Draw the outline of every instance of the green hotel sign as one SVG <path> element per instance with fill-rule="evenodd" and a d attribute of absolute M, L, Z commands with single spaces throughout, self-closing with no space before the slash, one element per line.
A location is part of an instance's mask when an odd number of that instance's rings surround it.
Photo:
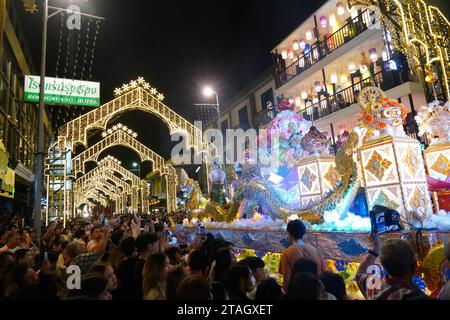
<path fill-rule="evenodd" d="M 70 105 L 100 107 L 100 83 L 75 80 L 45 77 L 45 91 L 44 100 L 46 104 L 59 105 Z M 40 77 L 36 76 L 25 75 L 24 94 L 24 101 L 35 103 L 39 102 Z"/>

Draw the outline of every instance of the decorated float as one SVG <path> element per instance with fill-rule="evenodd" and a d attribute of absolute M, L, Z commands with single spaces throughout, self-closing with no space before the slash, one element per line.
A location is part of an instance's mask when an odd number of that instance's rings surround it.
<path fill-rule="evenodd" d="M 433 163 L 448 156 L 448 140 L 443 142 L 444 137 L 439 134 L 439 155 L 433 155 L 433 143 L 423 158 L 420 142 L 407 136 L 403 130 L 403 122 L 406 116 L 406 108 L 399 103 L 385 96 L 381 90 L 375 87 L 369 87 L 362 90 L 358 100 L 361 106 L 360 125 L 345 136 L 335 157 L 330 155 L 327 136 L 294 112 L 294 107 L 284 100 L 280 107 L 280 112 L 268 126 L 267 137 L 259 137 L 259 150 L 265 150 L 264 158 L 277 159 L 279 165 L 275 166 L 249 160 L 240 167 L 236 164 L 235 179 L 220 191 L 218 185 L 225 180 L 214 182 L 214 170 L 209 174 L 216 189 L 210 196 L 203 196 L 195 181 L 188 181 L 187 205 L 190 215 L 176 234 L 181 240 L 192 241 L 197 233 L 200 223 L 216 237 L 232 242 L 238 250 L 239 255 L 257 255 L 263 258 L 275 272 L 280 253 L 290 245 L 286 232 L 288 220 L 297 219 L 304 221 L 309 230 L 304 240 L 317 248 L 328 261 L 329 268 L 343 273 L 351 290 L 355 288 L 352 275 L 368 249 L 371 226 L 369 212 L 376 204 L 398 211 L 404 230 L 394 233 L 386 233 L 381 236 L 382 241 L 393 237 L 410 239 L 419 257 L 421 277 L 416 278 L 420 285 L 429 289 L 437 288 L 442 271 L 444 260 L 442 244 L 450 230 L 450 215 L 442 210 L 433 211 L 433 203 L 428 189 L 430 178 L 446 183 L 448 176 L 435 178 L 429 168 L 442 172 L 449 168 Z M 222 202 L 218 196 L 228 189 L 233 196 Z M 419 120 L 419 125 L 423 126 L 426 120 Z M 220 167 L 216 165 L 215 170 L 221 171 Z"/>

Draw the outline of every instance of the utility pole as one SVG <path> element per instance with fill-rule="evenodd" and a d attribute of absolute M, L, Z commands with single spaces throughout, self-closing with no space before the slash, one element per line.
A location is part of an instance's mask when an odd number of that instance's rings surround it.
<path fill-rule="evenodd" d="M 46 54 L 47 38 L 48 20 L 59 13 L 64 12 L 71 14 L 77 14 L 100 20 L 104 20 L 104 18 L 91 15 L 85 14 L 71 10 L 50 6 L 49 7 L 48 0 L 43 0 L 43 5 L 44 11 L 43 15 L 41 53 L 40 88 L 39 100 L 37 140 L 37 147 L 35 155 L 35 166 L 34 174 L 35 178 L 34 187 L 33 225 L 33 226 L 37 233 L 37 238 L 39 245 L 41 242 L 41 223 L 42 207 L 41 203 L 42 199 L 44 154 L 45 142 L 44 124 L 45 108 L 45 87 L 46 65 Z M 23 2 L 25 10 L 30 13 L 34 13 L 37 12 L 37 6 L 33 0 L 27 0 Z M 49 9 L 57 10 L 49 16 Z"/>
<path fill-rule="evenodd" d="M 44 0 L 44 11 L 42 29 L 43 27 L 42 36 L 41 61 L 40 90 L 39 99 L 38 122 L 37 150 L 35 156 L 35 167 L 34 198 L 33 217 L 34 221 L 33 226 L 37 233 L 37 238 L 39 245 L 41 242 L 41 209 L 43 178 L 44 145 L 45 144 L 44 125 L 45 105 L 44 101 L 45 87 L 46 59 L 47 30 L 48 24 L 48 0 Z"/>

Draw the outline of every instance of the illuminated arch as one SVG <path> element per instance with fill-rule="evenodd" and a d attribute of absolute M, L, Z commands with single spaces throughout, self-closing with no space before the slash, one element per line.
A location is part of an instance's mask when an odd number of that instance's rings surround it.
<path fill-rule="evenodd" d="M 115 117 L 131 110 L 140 110 L 154 115 L 166 124 L 171 135 L 175 133 L 183 134 L 187 149 L 192 149 L 198 154 L 204 151 L 209 144 L 203 140 L 201 128 L 195 126 L 162 103 L 164 96 L 151 86 L 141 77 L 119 89 L 115 90 L 116 98 L 100 107 L 69 122 L 60 129 L 56 141 L 50 146 L 45 166 L 48 201 L 46 211 L 46 219 L 47 225 L 49 215 L 59 215 L 61 211 L 67 212 L 68 208 L 73 208 L 74 199 L 71 187 L 70 178 L 78 178 L 77 172 L 85 173 L 84 167 L 80 171 L 80 164 L 73 173 L 70 159 L 75 147 L 80 144 L 88 148 L 88 133 L 92 130 L 101 130 L 106 131 L 108 123 Z M 140 156 L 142 162 L 147 161 L 152 161 L 154 169 L 159 171 L 166 178 L 167 191 L 167 209 L 170 213 L 176 210 L 176 193 L 177 177 L 174 167 L 166 164 L 158 158 L 144 153 L 139 150 L 142 146 L 125 138 L 119 143 L 110 143 L 109 146 L 122 145 L 135 149 Z M 98 152 L 95 157 L 86 157 L 98 162 Z M 142 191 L 146 190 L 143 185 Z M 86 155 L 85 150 L 82 154 Z M 62 165 L 64 169 L 60 170 Z"/>
<path fill-rule="evenodd" d="M 141 162 L 147 161 L 151 162 L 155 171 L 159 171 L 163 174 L 169 174 L 169 168 L 166 166 L 164 158 L 163 158 L 141 143 L 133 137 L 133 133 L 128 131 L 121 126 L 112 131 L 108 134 L 106 134 L 102 140 L 84 151 L 72 159 L 72 165 L 73 173 L 76 174 L 79 172 L 85 173 L 84 165 L 86 162 L 93 161 L 98 163 L 98 159 L 102 152 L 114 146 L 123 146 L 134 150 L 137 154 Z"/>
<path fill-rule="evenodd" d="M 167 177 L 166 189 L 167 193 L 167 202 L 168 210 L 171 212 L 176 210 L 176 197 L 177 175 L 174 167 L 166 162 L 163 158 L 141 143 L 136 138 L 136 134 L 127 128 L 121 125 L 117 125 L 105 133 L 102 140 L 72 159 L 72 173 L 76 178 L 79 173 L 85 174 L 85 163 L 91 161 L 99 162 L 99 157 L 102 152 L 113 146 L 120 145 L 134 150 L 138 155 L 141 162 L 148 161 L 152 162 L 154 172 L 158 172 L 163 176 Z"/>
<path fill-rule="evenodd" d="M 98 162 L 98 167 L 95 168 L 75 181 L 73 190 L 75 202 L 75 205 L 78 205 L 81 199 L 89 189 L 95 189 L 95 185 L 112 185 L 114 187 L 120 187 L 123 189 L 114 191 L 118 196 L 116 200 L 116 210 L 121 210 L 126 209 L 128 196 L 131 196 L 131 207 L 136 209 L 138 201 L 140 201 L 144 209 L 148 207 L 148 192 L 146 182 L 121 166 L 118 160 L 111 156 L 108 156 Z M 121 178 L 117 177 L 115 174 L 121 175 Z M 73 210 L 75 213 L 75 208 Z"/>
<path fill-rule="evenodd" d="M 129 85 L 125 85 L 120 89 L 116 89 L 116 98 L 100 107 L 69 122 L 59 130 L 59 139 L 63 139 L 67 141 L 67 146 L 72 152 L 75 145 L 80 144 L 87 146 L 88 131 L 96 129 L 105 130 L 109 121 L 115 117 L 125 112 L 132 110 L 140 110 L 155 115 L 168 126 L 169 131 L 171 135 L 178 132 L 185 134 L 189 147 L 193 147 L 199 151 L 203 150 L 206 146 L 202 139 L 202 130 L 196 127 L 184 118 L 173 111 L 162 102 L 164 96 L 160 94 L 148 85 L 142 77 L 136 81 L 132 81 Z"/>
<path fill-rule="evenodd" d="M 76 181 L 74 189 L 75 205 L 74 211 L 89 194 L 89 190 L 86 186 L 94 181 L 101 180 L 118 188 L 121 201 L 116 204 L 116 210 L 120 210 L 125 209 L 126 202 L 125 197 L 132 196 L 136 189 L 141 187 L 140 180 L 136 176 L 133 178 L 131 173 L 124 169 L 119 172 L 114 164 L 118 164 L 109 157 L 110 161 L 102 161 L 100 165 Z M 114 175 L 117 172 L 124 178 L 122 179 Z M 126 177 L 121 174 L 126 174 L 127 171 L 129 173 Z M 124 180 L 128 179 L 129 183 Z M 134 181 L 135 185 L 132 185 Z M 147 193 L 145 195 L 147 198 Z"/>
<path fill-rule="evenodd" d="M 94 190 L 93 191 L 80 197 L 78 201 L 79 201 L 77 205 L 75 206 L 77 210 L 79 208 L 84 204 L 86 204 L 95 206 L 95 204 L 89 199 L 93 199 L 99 202 L 102 206 L 106 207 L 108 204 L 107 199 L 98 192 L 99 191 Z"/>

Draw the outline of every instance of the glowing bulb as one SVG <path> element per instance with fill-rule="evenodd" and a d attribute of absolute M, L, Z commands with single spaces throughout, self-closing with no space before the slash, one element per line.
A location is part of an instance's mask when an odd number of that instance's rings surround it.
<path fill-rule="evenodd" d="M 323 91 L 322 90 L 321 82 L 319 81 L 315 81 L 314 85 L 316 93 L 317 92 Z"/>
<path fill-rule="evenodd" d="M 351 10 L 351 17 L 353 21 L 354 22 L 358 22 L 358 11 L 354 6 Z"/>
<path fill-rule="evenodd" d="M 305 64 L 305 62 L 303 56 L 299 59 L 299 66 L 300 68 L 304 68 Z"/>
<path fill-rule="evenodd" d="M 368 66 L 364 65 L 360 65 L 360 72 L 363 74 L 367 73 L 368 69 Z"/>
<path fill-rule="evenodd" d="M 308 97 L 308 95 L 306 91 L 303 91 L 301 94 L 301 98 L 304 100 L 306 100 Z"/>
<path fill-rule="evenodd" d="M 306 42 L 305 39 L 301 38 L 299 44 L 300 49 L 303 50 L 305 47 Z"/>
<path fill-rule="evenodd" d="M 331 14 L 329 17 L 329 23 L 331 27 L 337 26 L 336 25 L 337 23 L 335 14 Z"/>
<path fill-rule="evenodd" d="M 297 41 L 296 39 L 293 43 L 293 49 L 294 51 L 298 51 L 300 48 L 298 39 Z"/>
<path fill-rule="evenodd" d="M 210 87 L 205 87 L 203 91 L 204 95 L 207 97 L 209 97 L 213 95 L 214 94 L 214 90 Z"/>
<path fill-rule="evenodd" d="M 288 57 L 287 51 L 285 50 L 283 50 L 282 53 L 282 59 L 286 60 Z"/>
<path fill-rule="evenodd" d="M 294 53 L 292 49 L 289 49 L 288 52 L 288 57 L 289 59 L 293 59 L 294 57 Z"/>
<path fill-rule="evenodd" d="M 340 16 L 344 14 L 345 14 L 345 8 L 343 3 L 341 2 L 339 2 L 336 4 L 337 8 L 337 14 Z"/>
<path fill-rule="evenodd" d="M 383 61 L 386 61 L 384 62 L 388 61 L 389 57 L 388 58 L 388 54 L 386 50 L 383 50 L 382 53 L 382 57 Z"/>
<path fill-rule="evenodd" d="M 346 74 L 342 74 L 341 77 L 341 83 L 344 84 L 348 82 L 348 76 Z"/>
<path fill-rule="evenodd" d="M 371 48 L 369 51 L 369 56 L 372 61 L 375 62 L 379 59 L 379 56 L 378 56 L 376 48 Z"/>
<path fill-rule="evenodd" d="M 338 81 L 338 77 L 336 73 L 332 73 L 334 74 L 331 74 L 330 78 L 330 82 L 333 84 L 336 84 Z"/>
<path fill-rule="evenodd" d="M 328 24 L 326 16 L 321 16 L 320 19 L 320 26 L 321 28 L 325 28 L 329 25 Z"/>
<path fill-rule="evenodd" d="M 301 98 L 300 97 L 296 97 L 295 102 L 296 106 L 299 107 L 301 106 Z"/>
<path fill-rule="evenodd" d="M 312 40 L 312 33 L 309 29 L 306 33 L 306 40 L 308 41 Z"/>
<path fill-rule="evenodd" d="M 353 74 L 357 72 L 357 68 L 355 63 L 351 62 L 349 65 L 349 73 L 352 74 Z"/>

